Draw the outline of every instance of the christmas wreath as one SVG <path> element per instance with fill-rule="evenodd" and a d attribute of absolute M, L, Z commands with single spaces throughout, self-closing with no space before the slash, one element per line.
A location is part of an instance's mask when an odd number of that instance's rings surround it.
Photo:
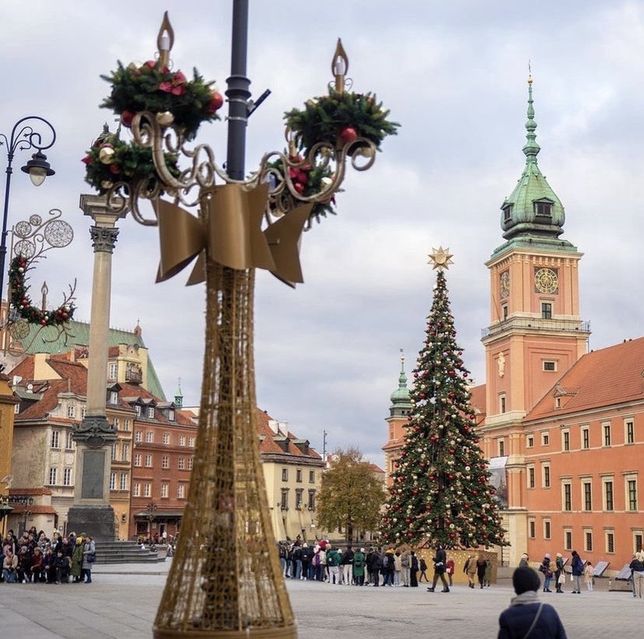
<path fill-rule="evenodd" d="M 114 134 L 105 129 L 81 161 L 86 164 L 86 172 L 85 181 L 98 190 L 101 195 L 106 193 L 115 183 L 121 181 L 132 182 L 144 179 L 152 179 L 156 175 L 151 148 L 143 147 L 132 142 L 127 143 L 121 140 L 118 131 Z M 166 152 L 165 157 L 166 166 L 176 178 L 179 174 L 176 157 Z"/>
<path fill-rule="evenodd" d="M 351 92 L 339 92 L 330 87 L 329 95 L 311 99 L 305 103 L 304 109 L 295 108 L 285 113 L 284 117 L 287 127 L 294 135 L 296 145 L 306 153 L 317 143 L 325 142 L 337 147 L 342 147 L 355 141 L 361 137 L 370 141 L 379 149 L 381 141 L 388 135 L 395 135 L 400 124 L 388 120 L 389 111 L 383 109 L 382 105 L 372 93 L 362 94 Z"/>
<path fill-rule="evenodd" d="M 188 80 L 181 71 L 173 71 L 154 60 L 150 60 L 139 66 L 132 63 L 125 67 L 119 60 L 117 69 L 110 74 L 100 76 L 112 85 L 111 92 L 100 107 L 112 109 L 121 119 L 122 125 L 129 127 L 136 112 L 149 111 L 157 114 L 157 119 L 164 125 L 174 124 L 182 130 L 187 139 L 194 139 L 201 122 L 219 119 L 217 112 L 224 102 L 222 95 L 211 87 L 214 82 L 205 82 L 202 76 L 193 68 L 193 80 Z"/>
<path fill-rule="evenodd" d="M 63 324 L 73 318 L 75 307 L 69 298 L 57 309 L 49 311 L 40 309 L 32 305 L 31 300 L 27 292 L 29 287 L 25 285 L 25 275 L 28 268 L 28 262 L 26 257 L 19 255 L 12 259 L 9 270 L 10 302 L 20 316 L 32 324 L 39 324 L 43 326 L 51 326 Z"/>
<path fill-rule="evenodd" d="M 313 165 L 304 161 L 299 157 L 293 158 L 298 164 L 288 167 L 288 175 L 295 191 L 304 198 L 316 195 L 328 187 L 332 181 L 332 171 L 327 164 Z M 310 218 L 314 218 L 319 222 L 321 217 L 325 217 L 328 214 L 337 214 L 334 208 L 335 198 L 332 192 L 328 199 L 314 204 L 311 211 Z M 276 181 L 285 181 L 283 162 L 276 160 L 269 165 L 276 175 Z M 283 196 L 292 200 L 287 208 L 292 209 L 299 204 L 286 188 L 283 192 Z"/>

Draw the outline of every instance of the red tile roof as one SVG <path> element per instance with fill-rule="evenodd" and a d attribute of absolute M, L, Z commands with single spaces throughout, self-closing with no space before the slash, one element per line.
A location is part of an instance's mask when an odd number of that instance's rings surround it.
<path fill-rule="evenodd" d="M 644 400 L 644 337 L 642 337 L 589 353 L 583 356 L 561 377 L 557 383 L 534 407 L 526 417 L 526 421 L 619 404 L 630 401 Z M 562 408 L 555 409 L 555 396 L 562 396 Z"/>
<path fill-rule="evenodd" d="M 307 453 L 300 449 L 293 441 L 299 441 L 297 437 L 289 431 L 285 434 L 288 439 L 288 445 L 286 450 L 275 441 L 275 438 L 280 436 L 273 431 L 269 425 L 269 421 L 273 419 L 267 412 L 257 409 L 257 427 L 258 435 L 262 438 L 260 441 L 260 454 L 268 455 L 272 454 L 293 456 L 294 457 L 322 462 L 322 456 L 310 446 Z"/>

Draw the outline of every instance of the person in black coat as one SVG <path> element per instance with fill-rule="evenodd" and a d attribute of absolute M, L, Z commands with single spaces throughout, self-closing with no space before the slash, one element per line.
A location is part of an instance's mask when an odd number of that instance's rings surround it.
<path fill-rule="evenodd" d="M 433 558 L 434 570 L 432 585 L 426 589 L 431 592 L 434 592 L 439 577 L 443 585 L 443 589 L 442 592 L 450 592 L 450 590 L 445 575 L 447 559 L 446 553 L 441 544 L 438 544 L 435 555 Z"/>
<path fill-rule="evenodd" d="M 417 575 L 419 568 L 419 563 L 418 558 L 413 550 L 412 550 L 410 554 L 410 587 L 418 587 Z"/>
<path fill-rule="evenodd" d="M 512 579 L 515 592 L 517 596 L 512 599 L 510 607 L 502 612 L 499 619 L 499 628 L 498 639 L 566 639 L 566 634 L 562 623 L 555 609 L 550 605 L 539 602 L 537 592 L 540 587 L 540 580 L 536 571 L 528 567 L 519 567 L 514 571 Z"/>

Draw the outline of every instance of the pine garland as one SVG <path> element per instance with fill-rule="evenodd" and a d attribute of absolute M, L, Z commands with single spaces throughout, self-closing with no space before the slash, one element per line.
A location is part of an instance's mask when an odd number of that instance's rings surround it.
<path fill-rule="evenodd" d="M 464 368 L 461 349 L 456 345 L 456 334 L 443 272 L 439 270 L 423 348 L 420 352 L 414 375 L 414 384 L 410 393 L 412 404 L 409 422 L 405 430 L 404 446 L 396 469 L 382 524 L 382 533 L 385 540 L 393 544 L 407 543 L 414 544 L 427 540 L 434 544 L 440 543 L 447 548 L 485 546 L 505 543 L 494 489 L 488 482 L 490 474 L 478 442 L 475 414 L 470 403 L 470 393 L 467 387 L 469 372 Z"/>
<path fill-rule="evenodd" d="M 111 84 L 111 94 L 102 102 L 101 107 L 111 109 L 120 116 L 123 124 L 128 127 L 136 113 L 142 111 L 157 113 L 171 112 L 174 117 L 174 123 L 183 130 L 187 139 L 193 139 L 201 123 L 220 119 L 216 112 L 224 102 L 222 96 L 212 89 L 213 82 L 206 82 L 196 69 L 193 69 L 193 80 L 188 80 L 181 71 L 172 72 L 168 67 L 160 67 L 157 61 L 150 60 L 139 67 L 132 63 L 125 67 L 119 60 L 116 71 L 100 76 Z"/>
<path fill-rule="evenodd" d="M 384 110 L 381 102 L 377 102 L 375 95 L 370 93 L 362 94 L 351 92 L 339 93 L 330 87 L 329 95 L 308 100 L 303 109 L 295 108 L 285 113 L 284 117 L 287 127 L 294 133 L 297 146 L 306 154 L 316 143 L 326 142 L 334 146 L 344 146 L 340 135 L 348 128 L 354 129 L 358 137 L 363 137 L 374 143 L 378 150 L 386 135 L 396 135 L 399 124 L 388 120 L 389 110 Z"/>
<path fill-rule="evenodd" d="M 12 259 L 9 271 L 10 303 L 20 316 L 31 324 L 39 324 L 43 326 L 53 326 L 62 324 L 72 319 L 76 308 L 70 299 L 53 311 L 42 310 L 32 305 L 28 292 L 28 287 L 25 282 L 26 273 L 28 269 L 26 257 L 19 255 Z"/>
<path fill-rule="evenodd" d="M 140 146 L 132 142 L 127 143 L 121 140 L 118 131 L 113 134 L 105 131 L 94 143 L 82 160 L 86 167 L 85 181 L 100 192 L 102 196 L 118 181 L 134 182 L 143 179 L 154 179 L 156 172 L 150 148 Z M 166 165 L 174 176 L 179 176 L 176 157 L 165 152 L 165 159 Z"/>

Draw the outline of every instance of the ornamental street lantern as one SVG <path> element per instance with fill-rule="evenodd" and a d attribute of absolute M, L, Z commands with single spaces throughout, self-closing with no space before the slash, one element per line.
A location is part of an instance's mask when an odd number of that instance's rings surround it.
<path fill-rule="evenodd" d="M 225 169 L 216 162 L 214 150 L 203 144 L 189 146 L 202 122 L 215 120 L 224 99 L 195 70 L 192 79 L 168 67 L 175 36 L 166 13 L 157 39 L 158 59 L 141 65 L 120 66 L 107 79 L 113 89 L 103 105 L 116 110 L 125 126 L 131 128 L 133 142 L 125 142 L 117 135 L 97 141 L 86 157 L 87 181 L 100 191 L 114 210 L 129 209 L 140 224 L 159 226 L 160 260 L 157 282 L 168 279 L 193 262 L 188 285 L 205 281 L 207 296 L 205 350 L 199 427 L 189 493 L 176 552 L 154 625 L 154 637 L 296 637 L 295 624 L 275 546 L 257 440 L 253 324 L 255 269 L 265 269 L 290 286 L 303 281 L 299 258 L 299 239 L 305 226 L 334 210 L 334 197 L 345 177 L 347 160 L 359 171 L 371 167 L 381 140 L 397 130 L 373 95 L 348 92 L 344 78 L 349 62 L 339 42 L 332 62 L 335 82 L 328 95 L 308 101 L 303 110 L 295 109 L 286 114 L 287 150 L 266 152 L 256 170 L 246 179 L 243 166 L 246 119 L 253 110 L 246 75 L 247 0 L 236 0 L 233 7 L 233 60 L 227 95 L 230 103 L 228 155 Z M 145 216 L 140 207 L 145 200 L 152 201 L 154 216 Z"/>

